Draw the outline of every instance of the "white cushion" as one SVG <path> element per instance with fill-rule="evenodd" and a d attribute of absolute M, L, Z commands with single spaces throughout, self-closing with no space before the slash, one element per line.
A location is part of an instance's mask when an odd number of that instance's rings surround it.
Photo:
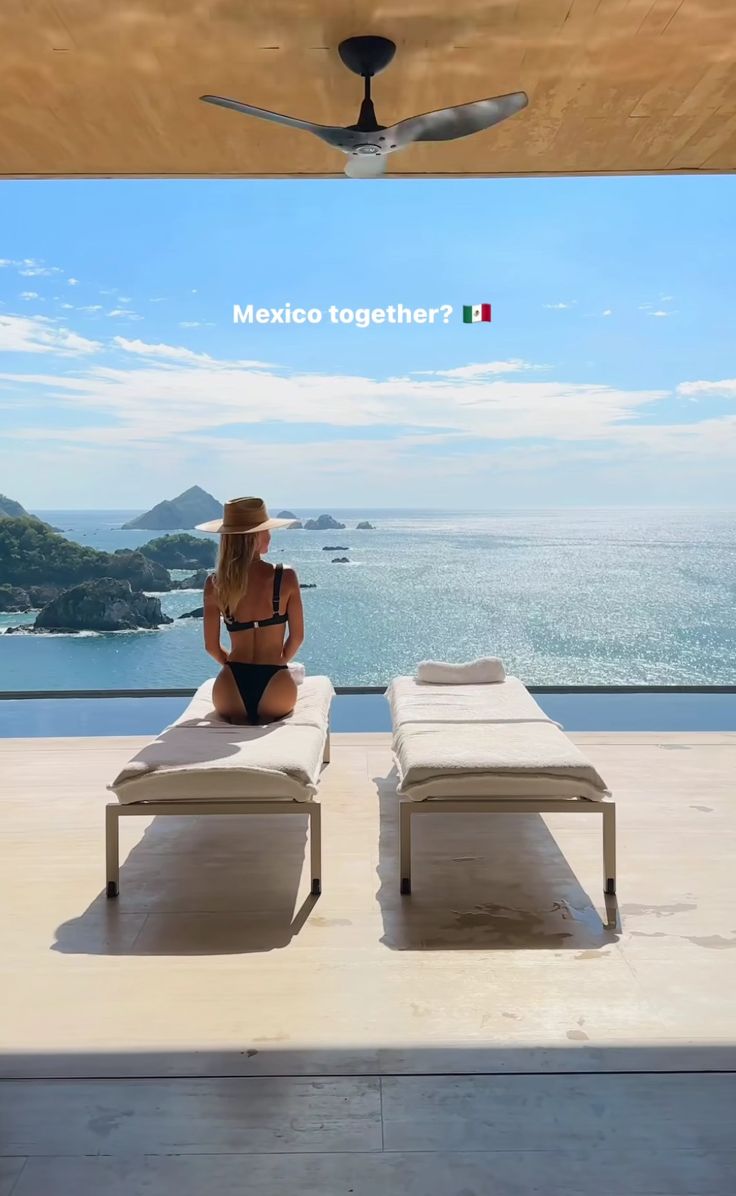
<path fill-rule="evenodd" d="M 399 792 L 414 800 L 492 798 L 524 799 L 559 798 L 603 800 L 611 795 L 599 773 L 556 723 L 547 716 L 520 680 L 512 676 L 495 685 L 435 685 L 420 683 L 409 677 L 398 677 L 391 684 L 387 692 L 394 727 L 393 752 L 399 776 Z"/>
<path fill-rule="evenodd" d="M 328 728 L 329 712 L 334 689 L 328 677 L 307 677 L 299 687 L 296 709 L 284 719 L 264 726 L 233 725 L 216 714 L 212 705 L 212 679 L 202 684 L 180 717 L 134 756 L 108 787 L 122 803 L 174 800 L 248 801 L 277 800 L 310 801 L 316 793 Z"/>

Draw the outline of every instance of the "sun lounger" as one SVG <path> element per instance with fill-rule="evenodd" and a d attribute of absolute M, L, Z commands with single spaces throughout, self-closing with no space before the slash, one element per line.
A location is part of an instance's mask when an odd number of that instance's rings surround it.
<path fill-rule="evenodd" d="M 234 725 L 218 717 L 211 704 L 212 679 L 202 684 L 181 716 L 132 758 L 108 787 L 118 799 L 106 807 L 107 897 L 117 897 L 119 890 L 119 822 L 120 816 L 307 813 L 310 820 L 312 894 L 321 892 L 321 809 L 315 798 L 322 764 L 329 760 L 329 712 L 334 690 L 328 677 L 307 677 L 298 688 L 298 701 L 291 716 L 264 726 Z"/>
<path fill-rule="evenodd" d="M 399 776 L 400 814 L 401 893 L 411 892 L 411 819 L 417 813 L 477 812 L 598 813 L 602 814 L 605 892 L 615 894 L 615 804 L 600 774 L 553 720 L 548 717 L 519 679 L 511 676 L 497 684 L 423 684 L 410 677 L 396 677 L 387 690 L 393 725 L 393 753 Z"/>

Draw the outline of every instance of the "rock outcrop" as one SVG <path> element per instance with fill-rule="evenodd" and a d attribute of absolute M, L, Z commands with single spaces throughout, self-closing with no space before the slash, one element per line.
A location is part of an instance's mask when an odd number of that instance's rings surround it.
<path fill-rule="evenodd" d="M 0 584 L 0 611 L 17 613 L 28 611 L 33 609 L 28 592 L 20 587 L 11 586 L 6 584 Z"/>
<path fill-rule="evenodd" d="M 327 546 L 323 546 L 323 551 L 348 551 L 350 546 L 336 545 L 329 545 Z"/>
<path fill-rule="evenodd" d="M 300 589 L 308 589 L 317 588 L 317 583 L 300 583 L 299 586 Z"/>
<path fill-rule="evenodd" d="M 349 558 L 345 557 L 338 557 L 332 559 L 332 563 L 350 563 Z"/>
<path fill-rule="evenodd" d="M 344 529 L 346 525 L 336 520 L 330 514 L 322 514 L 316 519 L 308 519 L 304 525 L 305 529 L 310 530 L 340 530 Z"/>
<path fill-rule="evenodd" d="M 213 568 L 216 557 L 216 545 L 213 540 L 191 535 L 185 532 L 172 535 L 166 535 L 150 541 L 137 549 L 147 558 L 169 569 L 190 569 Z"/>
<path fill-rule="evenodd" d="M 127 529 L 173 530 L 194 528 L 196 525 L 222 516 L 223 504 L 199 486 L 193 486 L 172 500 L 165 500 L 159 503 L 150 510 L 123 525 Z"/>
<path fill-rule="evenodd" d="M 375 530 L 375 525 L 373 525 L 368 521 L 361 521 L 356 524 L 356 530 Z"/>
<path fill-rule="evenodd" d="M 183 613 L 177 617 L 179 619 L 184 619 L 203 618 L 204 609 L 203 607 L 199 607 L 191 611 Z"/>
<path fill-rule="evenodd" d="M 25 612 L 39 609 L 56 597 L 62 587 L 51 585 L 20 587 L 3 584 L 0 587 L 0 611 L 7 612 Z"/>
<path fill-rule="evenodd" d="M 286 510 L 282 510 L 277 513 L 277 518 L 289 519 L 293 521 L 292 528 L 295 529 L 302 529 L 304 525 L 302 521 L 297 518 L 293 512 Z"/>
<path fill-rule="evenodd" d="M 174 621 L 162 612 L 160 600 L 132 589 L 129 582 L 110 578 L 103 578 L 86 582 L 65 591 L 42 608 L 35 619 L 34 631 L 110 631 L 151 629 Z"/>
<path fill-rule="evenodd" d="M 137 550 L 117 549 L 111 556 L 105 567 L 104 575 L 129 582 L 133 590 L 170 591 L 173 586 L 168 570 L 155 562 L 150 560 Z"/>
<path fill-rule="evenodd" d="M 210 574 L 212 570 L 202 569 L 189 576 L 178 581 L 173 581 L 172 584 L 173 589 L 183 590 L 196 589 L 201 589 L 204 585 L 207 578 Z"/>

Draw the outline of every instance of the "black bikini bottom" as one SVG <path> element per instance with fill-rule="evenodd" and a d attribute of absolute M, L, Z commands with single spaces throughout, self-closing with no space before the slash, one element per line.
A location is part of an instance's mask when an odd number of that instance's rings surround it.
<path fill-rule="evenodd" d="M 250 723 L 254 725 L 258 723 L 258 708 L 265 689 L 273 676 L 280 671 L 287 669 L 287 665 L 262 664 L 246 662 L 228 661 L 227 663 L 232 673 Z"/>

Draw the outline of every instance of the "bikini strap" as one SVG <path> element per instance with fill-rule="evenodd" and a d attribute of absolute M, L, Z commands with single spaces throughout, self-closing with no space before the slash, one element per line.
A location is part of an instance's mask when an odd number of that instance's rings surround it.
<path fill-rule="evenodd" d="M 283 564 L 280 563 L 275 566 L 274 574 L 273 593 L 272 605 L 274 614 L 278 614 L 280 606 L 280 594 L 283 571 Z"/>

